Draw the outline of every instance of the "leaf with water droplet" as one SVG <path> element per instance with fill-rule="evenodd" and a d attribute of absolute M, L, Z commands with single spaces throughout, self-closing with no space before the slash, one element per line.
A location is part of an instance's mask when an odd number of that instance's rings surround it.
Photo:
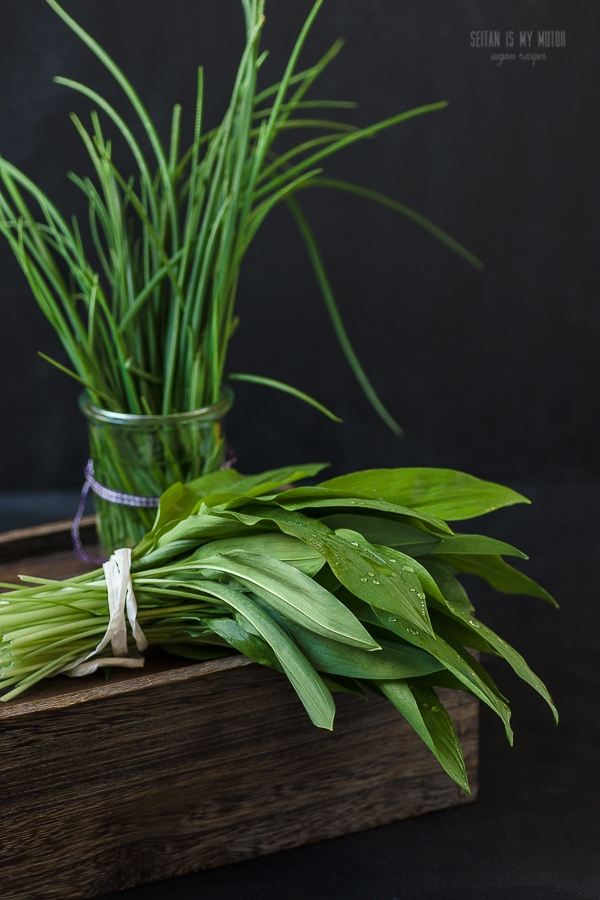
<path fill-rule="evenodd" d="M 406 523 L 399 517 L 393 519 L 353 512 L 331 514 L 321 518 L 322 522 L 334 531 L 342 530 L 352 530 L 358 533 L 371 544 L 384 546 L 400 550 L 412 557 L 428 552 L 438 544 L 440 537 Z"/>
<path fill-rule="evenodd" d="M 463 684 L 476 696 L 482 700 L 499 715 L 505 726 L 507 737 L 512 745 L 513 738 L 510 722 L 510 709 L 489 678 L 481 676 L 475 670 L 475 664 L 471 656 L 463 649 L 463 653 L 469 658 L 470 662 L 463 658 L 460 653 L 438 634 L 435 638 L 425 632 L 415 633 L 410 624 L 398 616 L 398 622 L 390 622 L 389 617 L 374 607 L 372 611 L 383 626 L 418 647 L 430 653 L 437 659 Z"/>
<path fill-rule="evenodd" d="M 452 534 L 452 529 L 441 519 L 428 513 L 420 511 L 386 500 L 381 497 L 361 496 L 344 491 L 332 490 L 320 484 L 316 487 L 297 488 L 277 494 L 276 501 L 281 507 L 291 510 L 326 508 L 332 509 L 357 506 L 397 515 L 407 522 L 419 522 L 426 526 L 430 532 L 441 534 Z"/>
<path fill-rule="evenodd" d="M 408 684 L 404 681 L 377 682 L 376 689 L 398 709 L 437 758 L 444 769 L 466 792 L 470 793 L 469 783 L 464 760 L 452 721 L 440 702 L 435 690 L 431 687 L 423 688 Z"/>
<path fill-rule="evenodd" d="M 377 644 L 350 611 L 332 594 L 309 577 L 286 563 L 262 554 L 235 550 L 197 562 L 200 569 L 228 574 L 249 588 L 277 612 L 282 613 L 285 617 L 334 639 L 369 649 L 377 648 Z"/>

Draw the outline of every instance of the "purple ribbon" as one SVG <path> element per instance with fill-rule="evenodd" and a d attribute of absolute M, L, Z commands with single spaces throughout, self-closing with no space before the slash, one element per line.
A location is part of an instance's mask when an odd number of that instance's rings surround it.
<path fill-rule="evenodd" d="M 87 497 L 90 489 L 97 495 L 108 502 L 130 507 L 145 508 L 158 508 L 160 497 L 153 497 L 132 495 L 124 492 L 114 490 L 103 485 L 94 478 L 93 460 L 89 459 L 84 471 L 85 480 L 81 495 L 80 503 L 72 524 L 71 534 L 74 548 L 79 558 L 86 562 L 99 563 L 105 562 L 107 558 L 93 558 L 87 554 L 82 544 L 80 534 L 80 526 L 84 511 Z"/>

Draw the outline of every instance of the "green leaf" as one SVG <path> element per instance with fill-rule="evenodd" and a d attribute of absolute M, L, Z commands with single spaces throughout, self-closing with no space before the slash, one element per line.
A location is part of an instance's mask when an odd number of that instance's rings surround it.
<path fill-rule="evenodd" d="M 218 491 L 233 491 L 239 482 L 243 480 L 243 476 L 233 468 L 227 468 L 208 473 L 187 483 L 187 488 L 195 494 L 197 501 L 205 497 Z"/>
<path fill-rule="evenodd" d="M 361 512 L 367 509 L 371 509 L 393 514 L 419 522 L 431 528 L 436 532 L 452 534 L 452 530 L 442 521 L 436 517 L 389 501 L 384 498 L 375 498 L 342 490 L 330 490 L 320 485 L 316 487 L 301 487 L 287 491 L 275 498 L 277 503 L 283 508 L 291 510 L 298 510 L 310 508 L 336 508 L 343 507 L 358 508 Z"/>
<path fill-rule="evenodd" d="M 444 609 L 430 608 L 430 615 L 435 632 L 457 649 L 457 644 L 482 652 L 496 655 L 496 652 L 491 644 L 475 629 L 454 618 L 444 615 Z"/>
<path fill-rule="evenodd" d="M 398 709 L 436 757 L 446 772 L 461 788 L 470 793 L 466 767 L 452 720 L 432 687 L 409 685 L 402 681 L 379 681 L 376 686 L 383 695 Z"/>
<path fill-rule="evenodd" d="M 519 503 L 530 503 L 525 497 L 510 489 L 455 470 L 436 468 L 399 468 L 395 469 L 373 469 L 334 478 L 321 483 L 324 488 L 360 494 L 404 505 L 430 514 L 447 521 L 453 521 L 471 518 L 487 513 L 499 508 Z"/>
<path fill-rule="evenodd" d="M 205 624 L 234 648 L 247 657 L 257 663 L 274 669 L 283 673 L 283 668 L 274 652 L 267 642 L 260 635 L 251 634 L 242 627 L 240 623 L 228 618 L 205 620 Z"/>
<path fill-rule="evenodd" d="M 320 521 L 334 531 L 345 528 L 359 532 L 370 544 L 383 545 L 390 548 L 400 548 L 411 557 L 430 552 L 439 543 L 441 536 L 434 535 L 395 519 L 362 514 L 346 513 L 323 516 Z"/>
<path fill-rule="evenodd" d="M 391 679 L 416 677 L 440 670 L 444 667 L 430 654 L 409 645 L 389 640 L 384 642 L 382 649 L 375 652 L 369 652 L 328 639 L 292 623 L 288 628 L 297 644 L 307 658 L 318 671 L 330 674 L 362 679 Z"/>
<path fill-rule="evenodd" d="M 510 544 L 485 536 L 474 534 L 455 534 L 447 538 L 442 538 L 440 543 L 427 552 L 434 554 L 464 554 L 505 555 L 528 559 L 527 555 Z"/>
<path fill-rule="evenodd" d="M 241 476 L 239 481 L 235 486 L 234 492 L 250 496 L 270 493 L 276 489 L 303 479 L 315 476 L 328 467 L 328 462 L 295 466 L 289 466 L 276 469 L 268 470 L 258 475 L 248 476 Z"/>
<path fill-rule="evenodd" d="M 230 489 L 243 478 L 234 469 L 224 469 L 206 475 L 185 484 L 176 483 L 167 489 L 161 496 L 156 519 L 150 532 L 148 532 L 134 550 L 133 559 L 145 557 L 158 546 L 164 548 L 166 543 L 174 543 L 183 540 L 190 540 L 190 536 L 182 536 L 183 527 L 179 532 L 173 532 L 176 526 L 187 521 L 208 493 L 213 493 L 215 489 Z M 200 528 L 208 529 L 209 537 L 213 535 L 211 529 L 217 525 L 216 517 L 209 523 L 195 521 L 196 531 Z M 169 558 L 169 554 L 164 551 L 158 556 L 153 555 L 152 560 L 165 560 Z M 233 533 L 230 527 L 225 530 L 225 534 Z M 218 537 L 221 533 L 217 531 L 214 536 Z"/>
<path fill-rule="evenodd" d="M 445 669 L 440 671 L 418 679 L 411 680 L 416 686 L 433 687 L 440 687 L 464 692 L 468 693 L 472 696 L 476 696 L 473 691 L 469 688 L 448 670 Z"/>
<path fill-rule="evenodd" d="M 533 580 L 508 564 L 497 555 L 444 554 L 439 557 L 462 572 L 476 575 L 487 581 L 491 586 L 504 593 L 528 595 L 544 599 L 556 607 L 559 606 L 552 596 L 542 587 Z"/>
<path fill-rule="evenodd" d="M 169 487 L 160 497 L 156 519 L 151 529 L 133 551 L 133 559 L 141 558 L 155 546 L 157 535 L 163 530 L 165 526 L 188 517 L 197 502 L 197 497 L 193 490 L 179 482 Z"/>
<path fill-rule="evenodd" d="M 398 617 L 393 617 L 374 609 L 375 614 L 379 622 L 386 628 L 412 644 L 428 652 L 440 662 L 480 699 L 496 712 L 503 721 L 508 739 L 512 745 L 513 739 L 512 731 L 510 727 L 510 710 L 501 695 L 494 691 L 477 672 L 476 661 L 468 653 L 468 659 L 464 659 L 461 654 L 439 636 L 433 638 L 428 634 L 416 630 Z M 352 606 L 353 612 L 357 613 L 356 609 Z"/>
<path fill-rule="evenodd" d="M 422 564 L 430 573 L 434 578 L 440 589 L 444 597 L 452 606 L 467 612 L 472 612 L 474 608 L 463 586 L 454 575 L 455 568 L 438 559 L 432 560 L 430 556 L 426 556 L 421 559 Z"/>
<path fill-rule="evenodd" d="M 306 709 L 315 726 L 332 730 L 335 708 L 332 697 L 319 675 L 282 628 L 277 623 L 261 606 L 245 594 L 227 585 L 215 583 L 204 583 L 203 590 L 207 593 L 218 598 L 243 615 L 256 629 L 258 633 L 273 650 L 283 669 Z"/>
<path fill-rule="evenodd" d="M 307 575 L 312 577 L 326 564 L 322 555 L 308 545 L 294 537 L 277 532 L 270 533 L 241 535 L 233 538 L 227 538 L 209 542 L 194 554 L 195 559 L 207 558 L 214 555 L 225 554 L 231 551 L 240 550 L 281 560 Z"/>
<path fill-rule="evenodd" d="M 432 632 L 423 595 L 421 585 L 416 575 L 406 571 L 399 565 L 392 564 L 368 547 L 353 544 L 337 536 L 321 523 L 299 513 L 264 504 L 260 506 L 246 506 L 243 512 L 229 509 L 221 515 L 233 516 L 247 525 L 254 525 L 266 520 L 275 522 L 282 531 L 303 540 L 324 556 L 337 579 L 359 598 L 389 612 L 397 614 L 408 620 L 414 626 Z"/>
<path fill-rule="evenodd" d="M 241 550 L 237 550 L 205 559 L 198 555 L 195 564 L 203 571 L 221 572 L 234 577 L 260 597 L 265 602 L 283 616 L 316 632 L 339 641 L 370 650 L 378 649 L 378 645 L 350 611 L 335 597 L 305 574 L 280 560 Z"/>
<path fill-rule="evenodd" d="M 169 544 L 181 541 L 188 541 L 193 540 L 200 544 L 214 539 L 229 537 L 239 534 L 248 534 L 248 528 L 241 522 L 230 515 L 222 516 L 210 512 L 210 514 L 193 514 L 162 533 L 159 537 L 157 543 L 158 547 L 165 547 Z M 262 530 L 256 526 L 255 531 Z"/>
<path fill-rule="evenodd" d="M 155 569 L 159 566 L 170 563 L 178 557 L 191 554 L 197 547 L 197 540 L 178 540 L 166 543 L 162 546 L 143 554 L 143 557 L 136 554 L 137 560 L 133 563 L 132 570 L 137 572 L 149 569 Z"/>
<path fill-rule="evenodd" d="M 333 692 L 342 692 L 351 694 L 365 700 L 369 698 L 361 688 L 358 682 L 352 679 L 341 676 L 337 676 L 334 678 L 330 676 L 323 676 L 323 680 L 328 689 Z"/>
<path fill-rule="evenodd" d="M 503 639 L 473 616 L 457 609 L 452 609 L 448 604 L 445 614 L 455 617 L 472 631 L 489 643 L 494 650 L 507 661 L 519 677 L 531 686 L 546 700 L 552 711 L 556 721 L 558 721 L 558 713 L 546 686 L 530 668 L 521 655 Z"/>
<path fill-rule="evenodd" d="M 393 549 L 385 546 L 371 544 L 365 540 L 361 534 L 348 529 L 338 529 L 335 534 L 353 545 L 364 547 L 376 554 L 385 566 L 390 568 L 395 575 L 416 575 L 420 585 L 419 592 L 424 591 L 434 597 L 443 600 L 441 592 L 434 579 L 429 572 L 421 563 L 397 548 Z"/>

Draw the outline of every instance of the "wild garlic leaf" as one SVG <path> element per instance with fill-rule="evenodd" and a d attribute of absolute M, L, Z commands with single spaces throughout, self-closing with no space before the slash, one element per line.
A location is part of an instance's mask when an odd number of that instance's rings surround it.
<path fill-rule="evenodd" d="M 377 683 L 376 687 L 402 714 L 436 757 L 444 769 L 459 786 L 470 794 L 470 789 L 464 760 L 456 732 L 451 719 L 433 688 L 408 684 L 404 681 L 386 681 Z"/>
<path fill-rule="evenodd" d="M 345 528 L 359 532 L 366 540 L 372 544 L 383 545 L 390 548 L 397 548 L 401 549 L 410 556 L 417 556 L 421 554 L 430 552 L 440 541 L 442 536 L 431 534 L 421 529 L 405 523 L 396 518 L 386 518 L 363 514 L 343 513 L 321 516 L 320 521 L 334 531 Z"/>
<path fill-rule="evenodd" d="M 151 531 L 146 534 L 142 540 L 136 547 L 133 553 L 133 558 L 140 558 L 155 547 L 158 537 L 167 526 L 172 526 L 175 522 L 183 520 L 189 516 L 197 501 L 195 493 L 187 486 L 178 482 L 169 487 L 160 497 L 156 518 Z"/>
<path fill-rule="evenodd" d="M 171 529 L 160 536 L 157 543 L 159 547 L 181 540 L 193 540 L 200 544 L 215 539 L 247 534 L 248 530 L 245 526 L 230 516 L 226 517 L 211 513 L 192 515 L 175 525 Z"/>
<path fill-rule="evenodd" d="M 472 612 L 474 608 L 463 586 L 454 575 L 456 569 L 452 566 L 435 557 L 426 556 L 419 559 L 422 564 L 430 573 L 434 578 L 440 589 L 445 599 L 449 601 L 453 606 L 467 612 Z"/>
<path fill-rule="evenodd" d="M 318 671 L 329 674 L 361 679 L 388 679 L 417 677 L 442 669 L 443 665 L 430 654 L 415 647 L 390 640 L 383 642 L 382 649 L 375 652 L 369 652 L 331 640 L 293 623 L 287 626 L 295 641 L 306 657 Z"/>
<path fill-rule="evenodd" d="M 443 539 L 429 551 L 430 554 L 443 555 L 453 554 L 494 555 L 502 555 L 518 557 L 524 559 L 528 559 L 527 555 L 510 544 L 486 536 L 475 534 L 455 534 Z"/>
<path fill-rule="evenodd" d="M 283 672 L 283 668 L 274 651 L 263 638 L 244 629 L 239 622 L 228 618 L 207 620 L 206 624 L 218 635 L 224 639 L 231 646 L 250 659 L 257 663 Z"/>
<path fill-rule="evenodd" d="M 316 726 L 332 730 L 335 708 L 331 695 L 318 674 L 288 635 L 268 613 L 255 601 L 246 594 L 228 585 L 213 582 L 203 585 L 203 590 L 221 600 L 246 617 L 256 629 L 260 635 L 272 649 L 313 722 Z"/>
<path fill-rule="evenodd" d="M 334 596 L 308 576 L 282 561 L 256 553 L 234 550 L 226 553 L 197 561 L 199 569 L 204 572 L 224 573 L 237 579 L 283 616 L 318 633 L 336 640 L 369 650 L 376 650 L 379 646 L 351 612 Z"/>
<path fill-rule="evenodd" d="M 266 471 L 258 475 L 250 476 L 244 476 L 235 486 L 235 491 L 250 496 L 256 496 L 269 493 L 283 486 L 306 478 L 315 476 L 328 467 L 329 463 L 320 463 L 295 466 L 290 466 Z"/>
<path fill-rule="evenodd" d="M 503 639 L 472 615 L 451 607 L 450 604 L 446 604 L 445 614 L 453 617 L 465 625 L 468 629 L 488 642 L 495 651 L 506 660 L 520 678 L 532 686 L 546 701 L 550 707 L 556 720 L 558 720 L 558 712 L 546 687 L 539 677 L 533 672 L 520 654 Z"/>
<path fill-rule="evenodd" d="M 533 580 L 508 564 L 497 555 L 457 554 L 439 554 L 440 558 L 462 572 L 477 575 L 485 580 L 500 592 L 511 594 L 520 594 L 532 596 L 546 600 L 555 606 L 559 606 L 552 596 L 542 587 Z"/>
<path fill-rule="evenodd" d="M 430 608 L 430 615 L 435 632 L 456 648 L 457 643 L 477 651 L 498 655 L 494 648 L 480 633 L 477 629 L 470 627 L 456 617 L 449 616 L 444 614 L 444 609 Z"/>
<path fill-rule="evenodd" d="M 221 491 L 232 491 L 238 483 L 244 480 L 244 476 L 232 467 L 224 469 L 220 469 L 203 475 L 187 483 L 187 488 L 196 496 L 196 502 L 206 496 Z"/>
<path fill-rule="evenodd" d="M 452 531 L 446 523 L 435 516 L 396 503 L 382 497 L 376 498 L 339 490 L 331 490 L 321 486 L 316 487 L 302 487 L 283 492 L 275 498 L 276 503 L 286 509 L 293 510 L 325 508 L 336 508 L 349 507 L 361 510 L 371 509 L 400 516 L 406 519 L 420 522 L 426 525 L 436 533 L 452 534 Z"/>
<path fill-rule="evenodd" d="M 227 510 L 221 514 L 231 516 L 248 525 L 253 525 L 265 520 L 275 522 L 284 533 L 294 536 L 307 543 L 321 554 L 329 564 L 335 577 L 354 594 L 367 602 L 387 611 L 404 617 L 417 627 L 433 634 L 430 623 L 421 584 L 416 575 L 387 561 L 374 551 L 356 541 L 356 545 L 337 536 L 323 524 L 300 513 L 266 505 L 259 507 L 248 506 L 243 510 Z"/>
<path fill-rule="evenodd" d="M 397 634 L 403 639 L 428 652 L 438 660 L 476 695 L 495 711 L 503 721 L 508 739 L 512 745 L 513 739 L 512 730 L 510 726 L 510 710 L 502 698 L 489 687 L 477 673 L 476 668 L 472 663 L 477 662 L 470 657 L 466 660 L 449 644 L 440 636 L 434 638 L 423 632 L 413 629 L 407 622 L 374 609 L 375 614 L 382 625 Z"/>
<path fill-rule="evenodd" d="M 165 543 L 161 546 L 142 555 L 132 566 L 132 571 L 139 571 L 149 568 L 153 568 L 166 563 L 170 563 L 178 557 L 187 555 L 196 549 L 197 545 L 197 540 L 177 540 Z"/>
<path fill-rule="evenodd" d="M 408 573 L 416 576 L 421 585 L 422 590 L 431 596 L 439 599 L 443 599 L 440 589 L 429 571 L 417 560 L 397 549 L 388 548 L 383 546 L 373 546 L 373 550 L 381 556 L 398 574 L 403 573 Z"/>
<path fill-rule="evenodd" d="M 479 479 L 466 473 L 448 469 L 420 468 L 371 469 L 334 478 L 321 483 L 324 488 L 360 494 L 407 506 L 447 521 L 463 520 L 485 514 L 499 508 L 519 503 L 530 503 L 525 497 L 507 487 Z"/>
<path fill-rule="evenodd" d="M 369 699 L 367 695 L 358 682 L 353 679 L 338 675 L 335 678 L 330 675 L 322 675 L 323 680 L 328 689 L 333 692 L 342 692 L 351 694 L 365 700 Z"/>
<path fill-rule="evenodd" d="M 296 538 L 277 531 L 260 534 L 249 533 L 240 535 L 236 537 L 216 540 L 203 545 L 194 555 L 193 559 L 200 559 L 234 550 L 243 550 L 247 552 L 264 554 L 265 556 L 275 558 L 287 563 L 307 575 L 314 576 L 325 564 L 325 560 L 322 555 L 305 543 Z"/>

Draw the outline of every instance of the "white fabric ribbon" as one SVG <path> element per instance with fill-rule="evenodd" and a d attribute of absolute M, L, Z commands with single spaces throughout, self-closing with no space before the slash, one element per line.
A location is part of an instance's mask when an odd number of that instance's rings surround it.
<path fill-rule="evenodd" d="M 136 643 L 137 651 L 143 651 L 148 647 L 148 643 L 137 620 L 137 606 L 131 579 L 131 548 L 122 548 L 115 551 L 107 562 L 103 564 L 108 594 L 109 622 L 105 635 L 95 649 L 86 656 L 69 665 L 61 671 L 72 677 L 79 677 L 95 672 L 99 667 L 114 666 L 133 668 L 143 667 L 145 659 L 137 654 L 132 656 L 128 655 L 127 642 L 127 628 L 125 610 Z M 107 646 L 110 641 L 114 656 L 102 658 L 95 656 Z"/>

